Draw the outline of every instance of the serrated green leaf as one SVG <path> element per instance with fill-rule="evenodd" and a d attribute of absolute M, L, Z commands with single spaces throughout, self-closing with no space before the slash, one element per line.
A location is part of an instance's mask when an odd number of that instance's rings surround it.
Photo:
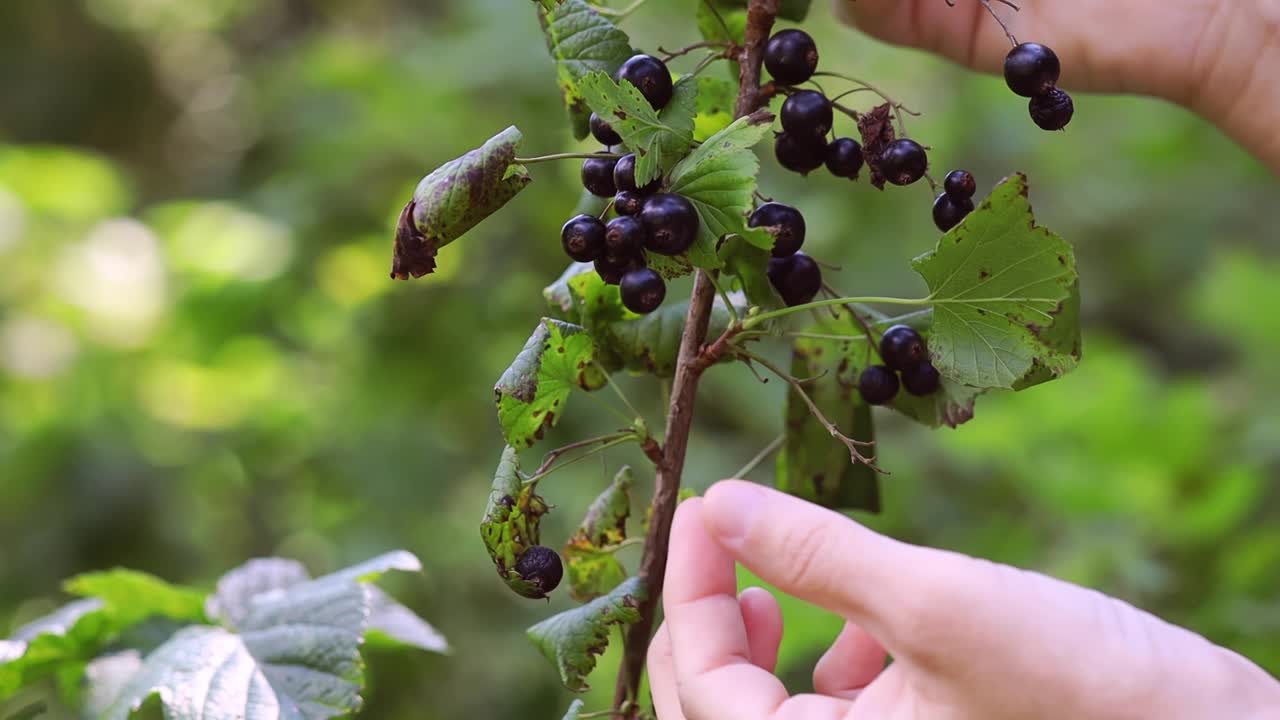
<path fill-rule="evenodd" d="M 526 550 L 540 543 L 540 521 L 549 510 L 549 506 L 536 492 L 536 482 L 526 482 L 520 472 L 518 452 L 508 445 L 504 450 L 496 471 L 486 509 L 480 525 L 481 536 L 499 575 L 512 590 L 524 597 L 539 598 L 544 595 L 515 572 L 516 563 Z"/>
<path fill-rule="evenodd" d="M 630 467 L 623 467 L 606 490 L 593 501 L 577 531 L 567 542 L 563 553 L 566 558 L 571 598 L 580 602 L 586 602 L 609 592 L 626 578 L 626 571 L 613 553 L 614 549 L 627 538 L 626 522 L 630 514 L 630 491 L 635 481 Z"/>
<path fill-rule="evenodd" d="M 581 712 L 585 706 L 585 702 L 580 699 L 575 699 L 571 704 L 562 720 L 578 720 Z"/>
<path fill-rule="evenodd" d="M 611 76 L 631 56 L 632 50 L 629 37 L 584 0 L 565 0 L 557 4 L 550 0 L 543 0 L 548 12 L 539 14 L 550 53 L 555 60 L 558 84 L 573 125 L 575 137 L 581 140 L 589 134 L 588 120 L 591 110 L 587 105 L 580 87 L 581 80 L 595 71 Z"/>
<path fill-rule="evenodd" d="M 738 91 L 738 83 L 725 79 L 702 75 L 697 78 L 698 88 L 696 109 L 697 113 L 694 119 L 694 139 L 699 142 L 704 142 L 726 128 L 733 122 Z"/>
<path fill-rule="evenodd" d="M 639 577 L 631 577 L 607 595 L 599 598 L 581 607 L 554 616 L 530 628 L 527 633 L 531 641 L 558 670 L 563 683 L 570 691 L 581 692 L 589 689 L 586 679 L 596 665 L 596 658 L 607 648 L 612 627 L 629 625 L 638 621 L 640 617 L 638 607 L 645 597 L 646 591 Z"/>
<path fill-rule="evenodd" d="M 547 429 L 554 426 L 562 415 L 569 396 L 574 386 L 589 391 L 602 387 L 607 380 L 595 362 L 595 347 L 591 336 L 581 327 L 550 318 L 543 318 L 519 354 L 494 386 L 500 426 L 509 445 L 519 448 L 531 447 Z"/>
<path fill-rule="evenodd" d="M 94 597 L 103 601 L 121 627 L 133 624 L 152 616 L 160 616 L 177 620 L 201 622 L 206 619 L 204 608 L 205 593 L 194 589 L 173 585 L 146 573 L 123 569 L 115 569 L 110 571 L 87 573 L 75 576 L 64 582 L 64 588 L 68 593 L 83 597 Z"/>
<path fill-rule="evenodd" d="M 581 80 L 582 93 L 590 109 L 605 119 L 622 138 L 627 149 L 636 154 L 635 181 L 642 186 L 660 178 L 688 153 L 693 145 L 693 125 L 696 112 L 697 83 L 687 78 L 676 83 L 672 100 L 660 113 L 654 110 L 638 89 L 628 82 L 618 83 L 604 73 L 594 72 Z"/>

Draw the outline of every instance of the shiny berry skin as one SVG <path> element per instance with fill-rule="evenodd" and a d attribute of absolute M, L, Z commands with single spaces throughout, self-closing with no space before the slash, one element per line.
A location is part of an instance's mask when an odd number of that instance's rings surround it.
<path fill-rule="evenodd" d="M 605 225 L 598 219 L 592 216 L 583 214 L 571 219 L 562 227 L 562 247 L 569 257 L 578 262 L 590 262 L 595 260 L 603 253 L 605 245 L 606 231 Z"/>
<path fill-rule="evenodd" d="M 775 155 L 780 165 L 787 169 L 802 175 L 806 175 L 824 164 L 826 157 L 826 143 L 821 137 L 798 136 L 783 132 L 777 136 L 775 142 Z"/>
<path fill-rule="evenodd" d="M 637 186 L 635 175 L 636 156 L 628 153 L 618 160 L 614 170 L 614 183 L 619 191 L 637 192 L 643 195 L 648 195 L 658 190 L 661 184 L 661 180 L 655 180 L 643 188 Z"/>
<path fill-rule="evenodd" d="M 949 231 L 957 225 L 975 209 L 972 199 L 965 197 L 956 197 L 944 192 L 936 198 L 932 212 L 934 221 L 939 230 L 945 233 Z"/>
<path fill-rule="evenodd" d="M 935 366 L 928 362 L 924 362 L 908 368 L 902 371 L 902 385 L 910 394 L 921 397 L 929 396 L 937 392 L 941 386 L 941 377 Z"/>
<path fill-rule="evenodd" d="M 645 198 L 637 192 L 621 191 L 615 195 L 614 202 L 614 210 L 621 216 L 633 216 L 638 215 L 643 206 Z"/>
<path fill-rule="evenodd" d="M 861 145 L 855 140 L 851 138 L 840 138 L 828 144 L 825 163 L 828 170 L 834 176 L 852 180 L 856 180 L 864 164 L 864 157 Z"/>
<path fill-rule="evenodd" d="M 769 231 L 776 238 L 771 255 L 776 258 L 784 258 L 795 254 L 803 245 L 806 233 L 806 224 L 803 215 L 793 207 L 771 201 L 762 205 L 753 212 L 748 221 L 748 226 L 752 228 L 762 227 Z"/>
<path fill-rule="evenodd" d="M 976 193 L 976 181 L 973 175 L 969 172 L 965 170 L 956 170 L 949 173 L 946 177 L 944 183 L 944 189 L 947 194 L 957 199 L 964 198 L 972 198 Z"/>
<path fill-rule="evenodd" d="M 765 51 L 764 64 L 771 77 L 778 83 L 784 85 L 797 85 L 810 79 L 816 70 L 819 58 L 817 47 L 811 36 L 803 31 L 795 29 L 787 29 L 774 34 L 768 42 Z"/>
<path fill-rule="evenodd" d="M 608 146 L 618 145 L 622 143 L 622 138 L 610 125 L 593 112 L 590 117 L 589 125 L 592 136 L 603 145 Z"/>
<path fill-rule="evenodd" d="M 877 365 L 866 368 L 860 375 L 858 386 L 861 397 L 868 405 L 879 406 L 885 405 L 893 401 L 899 391 L 900 383 L 897 374 L 891 369 L 884 366 Z"/>
<path fill-rule="evenodd" d="M 652 312 L 660 306 L 665 298 L 666 292 L 665 282 L 659 273 L 649 268 L 639 268 L 626 273 L 621 280 L 620 286 L 622 303 L 629 310 L 638 314 L 647 314 Z"/>
<path fill-rule="evenodd" d="M 642 252 L 647 233 L 643 224 L 635 217 L 622 216 L 612 220 L 605 226 L 604 245 L 604 252 L 612 256 L 637 256 Z"/>
<path fill-rule="evenodd" d="M 616 73 L 615 79 L 619 82 L 626 80 L 637 88 L 654 109 L 660 110 L 670 102 L 673 94 L 673 81 L 669 70 L 665 64 L 657 58 L 649 55 L 636 55 L 625 62 Z"/>
<path fill-rule="evenodd" d="M 543 546 L 534 546 L 527 549 L 520 557 L 515 567 L 515 572 L 527 583 L 531 585 L 529 598 L 538 599 L 545 597 L 559 585 L 563 576 L 563 565 L 559 554 L 550 548 Z"/>
<path fill-rule="evenodd" d="M 645 267 L 641 257 L 632 255 L 622 256 L 611 255 L 606 253 L 594 261 L 594 269 L 605 283 L 611 285 L 618 285 L 625 274 L 629 271 Z"/>
<path fill-rule="evenodd" d="M 781 124 L 786 133 L 799 136 L 823 137 L 831 130 L 834 120 L 833 107 L 830 101 L 820 92 L 808 90 L 792 93 L 783 104 L 781 110 Z"/>
<path fill-rule="evenodd" d="M 1061 63 L 1055 52 L 1046 46 L 1036 43 L 1022 43 L 1009 52 L 1005 60 L 1004 73 L 1006 81 L 1011 90 L 1018 95 L 1029 98 L 1045 94 L 1056 86 L 1061 74 Z"/>
<path fill-rule="evenodd" d="M 699 216 L 691 203 L 680 195 L 664 193 L 651 196 L 646 200 L 639 217 L 648 232 L 647 249 L 665 255 L 678 255 L 688 250 L 695 241 L 699 227 Z"/>
<path fill-rule="evenodd" d="M 1034 122 L 1042 129 L 1048 131 L 1054 131 L 1064 129 L 1071 121 L 1074 114 L 1074 104 L 1070 94 L 1060 89 L 1054 88 L 1046 94 L 1038 97 L 1032 98 L 1029 104 L 1029 113 Z"/>
<path fill-rule="evenodd" d="M 884 364 L 895 370 L 902 370 L 928 361 L 928 355 L 924 339 L 915 329 L 905 325 L 897 325 L 888 329 L 881 338 L 880 347 L 880 354 Z"/>
<path fill-rule="evenodd" d="M 921 179 L 927 171 L 928 165 L 927 153 L 919 143 L 909 139 L 897 139 L 888 145 L 883 151 L 879 159 L 879 168 L 881 172 L 890 183 L 901 186 L 910 185 Z"/>
<path fill-rule="evenodd" d="M 771 258 L 768 265 L 767 273 L 772 285 L 787 305 L 792 307 L 809 303 L 815 298 L 822 285 L 821 269 L 814 260 L 804 253 L 798 252 L 788 257 L 782 258 Z"/>
<path fill-rule="evenodd" d="M 617 191 L 614 181 L 614 170 L 617 160 L 613 158 L 603 157 L 599 158 L 588 158 L 583 162 L 581 176 L 583 186 L 594 195 L 601 197 L 609 197 L 615 195 Z"/>

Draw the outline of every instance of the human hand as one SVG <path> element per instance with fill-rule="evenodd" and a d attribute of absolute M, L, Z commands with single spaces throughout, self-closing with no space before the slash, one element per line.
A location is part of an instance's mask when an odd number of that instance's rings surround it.
<path fill-rule="evenodd" d="M 1133 718 L 1241 720 L 1280 717 L 1280 685 L 1245 659 L 1119 601 L 1048 577 L 947 552 L 912 546 L 879 535 L 844 517 L 764 487 L 728 480 L 679 506 L 672 530 L 664 596 L 665 621 L 650 650 L 648 667 L 658 720 L 875 720 L 1128 719 Z M 759 588 L 736 596 L 735 559 L 780 590 L 842 615 L 849 623 L 813 671 L 816 694 L 790 696 L 772 672 L 782 634 L 782 618 L 775 598 Z M 886 650 L 895 661 L 884 669 Z"/>
<path fill-rule="evenodd" d="M 1280 85 L 1274 69 L 1280 67 L 1280 0 L 1070 0 L 1013 0 L 1023 9 L 1018 13 L 991 0 L 1019 40 L 1040 42 L 1053 47 L 1063 62 L 1063 87 L 1088 91 L 1133 93 L 1160 97 L 1193 109 L 1223 129 L 1278 173 L 1280 164 Z M 942 0 L 836 0 L 841 18 L 888 42 L 922 48 L 979 70 L 998 72 L 1011 45 L 979 0 L 957 0 L 954 8 Z"/>

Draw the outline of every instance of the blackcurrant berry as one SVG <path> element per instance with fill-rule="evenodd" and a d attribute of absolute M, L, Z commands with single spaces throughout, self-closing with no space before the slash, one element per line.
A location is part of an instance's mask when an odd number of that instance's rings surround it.
<path fill-rule="evenodd" d="M 634 216 L 639 213 L 643 205 L 644 197 L 637 192 L 621 191 L 616 194 L 614 201 L 614 208 L 617 213 L 622 216 Z"/>
<path fill-rule="evenodd" d="M 806 175 L 824 164 L 826 156 L 826 143 L 821 137 L 799 136 L 784 132 L 777 136 L 775 142 L 775 155 L 780 165 L 787 169 L 802 175 Z"/>
<path fill-rule="evenodd" d="M 602 144 L 606 146 L 612 146 L 622 144 L 622 137 L 607 123 L 599 117 L 597 113 L 592 113 L 589 122 L 590 131 L 594 138 Z"/>
<path fill-rule="evenodd" d="M 665 280 L 655 271 L 647 267 L 628 271 L 623 277 L 620 284 L 622 304 L 629 310 L 638 314 L 647 314 L 652 312 L 660 306 L 665 298 L 666 290 Z"/>
<path fill-rule="evenodd" d="M 932 213 L 935 224 L 943 233 L 947 232 L 957 225 L 975 209 L 972 199 L 965 197 L 957 197 L 944 192 L 937 197 L 934 204 Z"/>
<path fill-rule="evenodd" d="M 825 163 L 827 168 L 834 176 L 853 180 L 857 179 L 858 175 L 864 164 L 864 157 L 861 145 L 855 140 L 851 138 L 839 138 L 828 145 Z"/>
<path fill-rule="evenodd" d="M 831 130 L 834 120 L 833 107 L 831 103 L 822 93 L 811 90 L 803 90 L 790 95 L 783 104 L 781 111 L 781 121 L 784 131 L 793 135 L 802 136 L 823 137 Z"/>
<path fill-rule="evenodd" d="M 1007 84 L 1014 93 L 1024 97 L 1034 97 L 1045 94 L 1056 85 L 1060 77 L 1061 65 L 1056 53 L 1048 47 L 1037 43 L 1024 43 L 1014 48 L 1005 58 L 1004 73 Z"/>
<path fill-rule="evenodd" d="M 958 199 L 961 198 L 972 198 L 976 193 L 976 181 L 973 175 L 967 170 L 955 170 L 947 175 L 944 182 L 944 189 L 947 194 Z"/>
<path fill-rule="evenodd" d="M 927 153 L 921 145 L 913 140 L 903 138 L 895 140 L 884 149 L 879 159 L 879 168 L 881 172 L 890 183 L 901 186 L 913 184 L 922 178 L 927 171 L 928 165 Z"/>
<path fill-rule="evenodd" d="M 1029 106 L 1029 113 L 1034 122 L 1042 129 L 1048 131 L 1054 131 L 1063 129 L 1070 123 L 1074 114 L 1074 104 L 1070 95 L 1061 89 L 1055 88 L 1045 94 L 1031 99 Z"/>
<path fill-rule="evenodd" d="M 803 252 L 798 252 L 788 257 L 782 258 L 771 258 L 768 265 L 767 274 L 773 286 L 788 306 L 802 305 L 811 302 L 822 287 L 821 269 L 815 261 Z"/>
<path fill-rule="evenodd" d="M 934 394 L 941 386 L 941 377 L 935 366 L 928 362 L 924 362 L 907 368 L 902 371 L 902 385 L 910 394 L 922 397 Z"/>
<path fill-rule="evenodd" d="M 783 85 L 797 85 L 809 80 L 817 68 L 819 57 L 816 45 L 811 36 L 803 31 L 794 29 L 787 29 L 774 34 L 769 40 L 765 50 L 764 65 L 775 81 Z"/>
<path fill-rule="evenodd" d="M 776 258 L 784 258 L 795 254 L 803 245 L 806 233 L 806 224 L 803 216 L 797 209 L 780 203 L 770 202 L 762 205 L 753 212 L 749 219 L 748 226 L 754 228 L 761 227 L 766 229 L 776 238 L 771 254 Z"/>
<path fill-rule="evenodd" d="M 595 260 L 594 269 L 605 283 L 611 285 L 618 285 L 625 274 L 630 271 L 644 267 L 643 261 L 639 256 L 631 255 L 617 256 L 605 253 Z"/>
<path fill-rule="evenodd" d="M 638 89 L 654 109 L 660 110 L 668 104 L 673 94 L 673 82 L 670 72 L 665 64 L 657 58 L 649 55 L 636 55 L 625 62 L 617 72 L 615 79 L 620 82 L 624 80 L 628 81 Z"/>
<path fill-rule="evenodd" d="M 562 227 L 562 246 L 567 255 L 577 262 L 590 262 L 595 260 L 603 253 L 605 245 L 606 231 L 605 225 L 595 217 L 583 214 L 571 219 Z"/>
<path fill-rule="evenodd" d="M 902 370 L 928 361 L 928 355 L 924 339 L 915 329 L 905 325 L 897 325 L 888 329 L 881 338 L 880 347 L 880 354 L 882 359 L 887 366 L 895 370 Z"/>
<path fill-rule="evenodd" d="M 622 216 L 611 220 L 605 227 L 604 244 L 605 252 L 612 256 L 637 256 L 642 252 L 647 234 L 644 225 L 635 217 Z"/>
<path fill-rule="evenodd" d="M 870 405 L 879 406 L 888 404 L 897 396 L 900 387 L 899 378 L 893 370 L 886 366 L 868 366 L 861 374 L 859 378 L 859 391 L 863 401 Z"/>
<path fill-rule="evenodd" d="M 643 188 L 637 186 L 635 175 L 636 158 L 635 154 L 627 154 L 618 160 L 614 170 L 614 183 L 619 191 L 625 191 L 638 192 L 643 195 L 651 194 L 660 188 L 661 181 L 656 179 Z"/>
<path fill-rule="evenodd" d="M 583 162 L 581 176 L 584 187 L 595 196 L 608 197 L 615 195 L 617 191 L 614 181 L 613 173 L 617 161 L 615 158 L 602 157 L 598 158 L 588 158 Z"/>
<path fill-rule="evenodd" d="M 663 193 L 651 196 L 646 200 L 639 216 L 648 232 L 646 248 L 663 255 L 678 255 L 689 249 L 695 241 L 699 227 L 699 217 L 693 205 L 685 198 L 679 195 Z"/>
<path fill-rule="evenodd" d="M 534 546 L 527 549 L 520 557 L 515 567 L 515 571 L 527 583 L 531 585 L 531 598 L 536 599 L 543 598 L 558 586 L 563 576 L 563 565 L 559 554 L 550 548 L 543 546 Z"/>

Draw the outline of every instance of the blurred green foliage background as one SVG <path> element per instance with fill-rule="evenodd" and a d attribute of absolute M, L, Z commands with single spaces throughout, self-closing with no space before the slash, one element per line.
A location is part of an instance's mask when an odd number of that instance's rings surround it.
<path fill-rule="evenodd" d="M 531 4 L 525 0 L 23 0 L 0 4 L 0 632 L 60 604 L 59 580 L 80 571 L 123 565 L 201 586 L 252 555 L 286 554 L 322 573 L 398 546 L 424 557 L 426 577 L 396 580 L 393 590 L 452 639 L 452 657 L 373 652 L 367 718 L 558 717 L 569 701 L 522 629 L 570 603 L 562 593 L 548 604 L 521 600 L 503 589 L 476 532 L 500 446 L 490 389 L 540 317 L 540 291 L 565 265 L 556 233 L 579 199 L 574 163 L 534 167 L 535 183 L 505 211 L 442 253 L 440 273 L 407 285 L 388 280 L 393 221 L 420 176 L 513 123 L 525 131 L 528 154 L 589 148 L 572 142 Z M 862 520 L 897 537 L 1031 567 L 1116 594 L 1236 649 L 1280 674 L 1280 381 L 1273 369 L 1280 350 L 1280 182 L 1201 119 L 1153 100 L 1083 96 L 1068 134 L 1042 134 L 999 79 L 972 75 L 928 56 L 884 46 L 837 24 L 821 1 L 807 25 L 820 42 L 823 66 L 869 78 L 926 115 L 910 122 L 938 170 L 969 167 L 986 187 L 1015 169 L 1029 172 L 1039 219 L 1076 244 L 1083 278 L 1087 357 L 1074 376 L 1022 394 L 984 398 L 970 426 L 936 434 L 884 415 L 885 515 Z M 812 253 L 843 268 L 833 282 L 848 293 L 916 295 L 923 288 L 907 261 L 936 242 L 924 187 L 880 191 L 817 174 L 806 180 L 782 172 L 766 157 L 762 189 L 807 213 Z M 739 466 L 780 431 L 782 388 L 730 367 L 712 372 L 702 392 L 688 481 L 700 489 Z M 624 452 L 556 475 L 543 489 L 557 506 L 545 536 L 560 543 L 619 464 L 644 460 Z M 798 689 L 841 623 L 824 612 L 789 602 L 782 670 Z M 637 46 L 674 48 L 696 40 L 692 0 L 652 0 L 624 24 Z M 613 418 L 581 398 L 560 428 L 533 454 L 609 427 Z M 603 708 L 617 658 L 605 657 L 587 709 Z M 651 380 L 626 381 L 655 424 L 661 416 Z"/>

